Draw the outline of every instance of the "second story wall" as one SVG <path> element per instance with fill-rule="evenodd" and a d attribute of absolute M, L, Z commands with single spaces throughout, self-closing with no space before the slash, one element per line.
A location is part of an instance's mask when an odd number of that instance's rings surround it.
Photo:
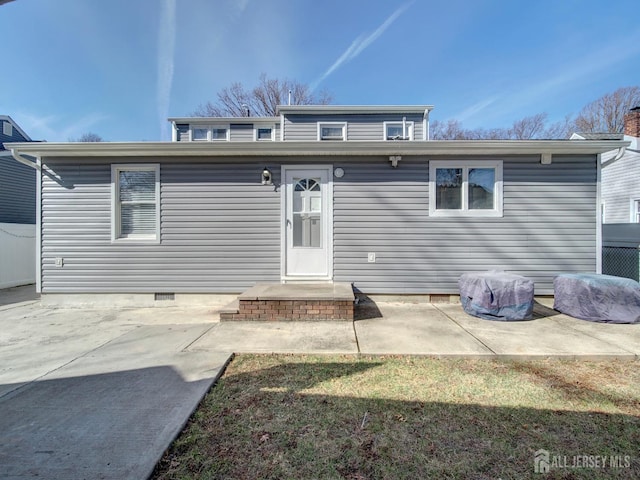
<path fill-rule="evenodd" d="M 284 141 L 314 141 L 319 140 L 319 128 L 323 125 L 339 126 L 344 125 L 346 138 L 343 140 L 354 141 L 382 141 L 387 139 L 386 124 L 393 124 L 396 128 L 403 125 L 403 118 L 407 134 L 413 140 L 420 140 L 424 138 L 423 118 L 421 114 L 387 114 L 333 115 L 291 115 L 285 115 L 284 124 Z"/>

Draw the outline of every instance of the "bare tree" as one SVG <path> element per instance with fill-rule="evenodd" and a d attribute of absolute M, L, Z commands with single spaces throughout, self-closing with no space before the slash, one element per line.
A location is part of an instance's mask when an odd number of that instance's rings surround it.
<path fill-rule="evenodd" d="M 515 121 L 507 133 L 509 138 L 518 140 L 539 138 L 540 135 L 544 133 L 547 116 L 546 112 L 523 118 Z"/>
<path fill-rule="evenodd" d="M 229 87 L 224 88 L 217 94 L 218 100 L 215 104 L 210 101 L 200 105 L 191 115 L 206 117 L 219 117 L 268 116 L 275 116 L 277 105 L 288 105 L 289 95 L 291 91 L 291 104 L 296 105 L 308 105 L 313 104 L 324 105 L 332 103 L 332 97 L 328 92 L 323 91 L 316 95 L 308 85 L 288 79 L 269 78 L 264 73 L 260 76 L 258 85 L 251 90 L 247 90 L 242 83 L 235 82 Z"/>
<path fill-rule="evenodd" d="M 461 123 L 458 120 L 451 120 L 445 121 L 434 120 L 430 124 L 430 138 L 434 140 L 459 140 L 468 139 L 463 128 Z"/>
<path fill-rule="evenodd" d="M 95 133 L 90 132 L 82 134 L 78 139 L 69 139 L 70 142 L 103 142 L 104 140 L 101 136 Z"/>
<path fill-rule="evenodd" d="M 517 140 L 540 139 L 567 139 L 571 132 L 575 131 L 575 126 L 569 115 L 563 120 L 547 126 L 547 113 L 540 113 L 514 121 L 510 128 L 494 128 L 486 129 L 482 128 L 470 129 L 464 129 L 461 123 L 456 120 L 440 121 L 436 120 L 431 123 L 431 139 L 436 140 L 501 140 L 510 139 Z"/>
<path fill-rule="evenodd" d="M 588 104 L 580 111 L 575 120 L 577 130 L 581 132 L 595 132 L 622 133 L 624 128 L 624 115 L 633 107 L 640 105 L 640 87 L 634 86 L 632 87 L 621 87 L 613 92 L 604 95 L 598 99 Z"/>

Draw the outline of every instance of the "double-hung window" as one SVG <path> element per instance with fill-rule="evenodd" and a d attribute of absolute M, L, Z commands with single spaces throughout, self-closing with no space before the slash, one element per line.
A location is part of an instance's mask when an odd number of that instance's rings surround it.
<path fill-rule="evenodd" d="M 430 161 L 430 190 L 430 215 L 436 216 L 500 217 L 503 215 L 503 203 L 502 161 Z"/>
<path fill-rule="evenodd" d="M 344 141 L 346 138 L 346 123 L 341 123 L 332 122 L 328 123 L 318 123 L 318 140 L 329 141 Z"/>
<path fill-rule="evenodd" d="M 159 243 L 160 235 L 160 190 L 159 186 L 160 168 L 159 164 L 122 164 L 120 165 L 112 165 L 112 241 L 124 241 L 146 243 Z"/>
<path fill-rule="evenodd" d="M 384 122 L 385 140 L 414 140 L 414 122 L 402 121 L 398 121 L 396 122 Z"/>

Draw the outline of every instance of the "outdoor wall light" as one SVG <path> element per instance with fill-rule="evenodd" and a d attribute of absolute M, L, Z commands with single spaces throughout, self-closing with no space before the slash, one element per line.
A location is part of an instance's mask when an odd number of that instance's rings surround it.
<path fill-rule="evenodd" d="M 398 160 L 399 161 L 403 158 L 399 155 L 393 155 L 389 156 L 389 161 L 391 162 L 391 166 L 394 168 L 397 168 L 398 164 Z"/>
<path fill-rule="evenodd" d="M 265 166 L 264 170 L 262 172 L 261 177 L 262 181 L 262 185 L 272 185 L 272 172 Z"/>

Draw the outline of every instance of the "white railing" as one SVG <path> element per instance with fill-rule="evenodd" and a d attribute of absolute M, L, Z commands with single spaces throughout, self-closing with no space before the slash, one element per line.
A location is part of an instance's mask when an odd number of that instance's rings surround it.
<path fill-rule="evenodd" d="M 35 244 L 36 226 L 24 224 L 0 223 L 0 288 L 7 288 L 15 286 L 31 284 L 35 283 L 36 277 L 36 253 Z"/>

